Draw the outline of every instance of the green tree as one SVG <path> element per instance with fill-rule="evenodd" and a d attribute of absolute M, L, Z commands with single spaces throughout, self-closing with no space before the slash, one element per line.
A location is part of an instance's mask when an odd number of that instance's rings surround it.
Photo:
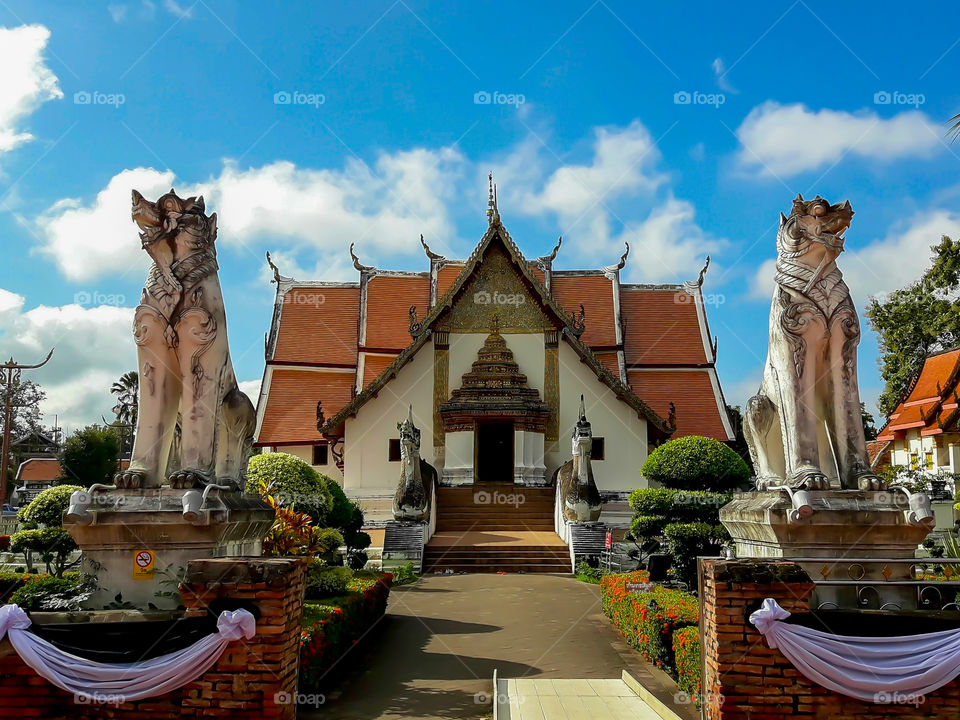
<path fill-rule="evenodd" d="M 112 384 L 110 392 L 117 397 L 117 401 L 112 410 L 115 415 L 121 439 L 122 449 L 125 454 L 132 451 L 133 432 L 137 424 L 139 379 L 137 371 L 128 371 Z"/>
<path fill-rule="evenodd" d="M 861 402 L 861 416 L 864 432 L 865 440 L 868 442 L 877 439 L 878 431 L 875 425 L 875 418 L 866 408 L 865 403 Z"/>
<path fill-rule="evenodd" d="M 84 489 L 74 485 L 61 485 L 41 492 L 28 504 L 19 510 L 18 519 L 21 529 L 11 537 L 10 551 L 17 553 L 23 553 L 27 571 L 34 572 L 33 557 L 34 553 L 38 553 L 45 564 L 48 572 L 60 577 L 67 566 L 67 557 L 78 547 L 72 537 L 62 526 L 63 513 L 67 509 L 72 492 Z"/>
<path fill-rule="evenodd" d="M 117 470 L 121 442 L 115 429 L 102 427 L 98 425 L 91 425 L 77 431 L 67 439 L 60 453 L 60 460 L 63 478 L 67 482 L 89 487 L 94 484 L 107 482 Z"/>
<path fill-rule="evenodd" d="M 743 419 L 741 407 L 738 405 L 727 405 L 726 410 L 734 431 L 734 440 L 727 443 L 729 447 L 735 451 L 744 461 L 753 475 L 753 468 L 748 445 L 745 436 L 743 429 Z"/>
<path fill-rule="evenodd" d="M 880 372 L 886 386 L 877 401 L 881 413 L 888 414 L 894 410 L 908 389 L 912 380 L 920 371 L 928 355 L 956 344 L 960 338 L 960 244 L 943 235 L 939 244 L 931 247 L 933 253 L 931 265 L 919 279 L 892 293 L 885 298 L 877 297 L 870 299 L 866 313 L 871 327 L 878 335 Z"/>

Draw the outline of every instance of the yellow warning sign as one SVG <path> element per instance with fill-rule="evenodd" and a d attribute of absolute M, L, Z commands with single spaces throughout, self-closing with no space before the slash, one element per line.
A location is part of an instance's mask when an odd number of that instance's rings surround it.
<path fill-rule="evenodd" d="M 138 550 L 133 552 L 133 580 L 152 580 L 154 577 L 154 568 L 155 556 L 153 551 L 147 550 Z"/>

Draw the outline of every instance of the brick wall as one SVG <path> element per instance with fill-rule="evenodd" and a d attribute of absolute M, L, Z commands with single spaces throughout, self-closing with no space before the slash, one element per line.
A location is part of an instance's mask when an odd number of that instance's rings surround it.
<path fill-rule="evenodd" d="M 305 567 L 305 560 L 293 558 L 219 558 L 190 562 L 186 580 L 180 590 L 188 616 L 204 615 L 211 604 L 219 600 L 242 601 L 254 605 L 260 613 L 254 638 L 230 643 L 214 667 L 195 681 L 168 695 L 124 704 L 77 704 L 73 696 L 56 688 L 24 664 L 6 639 L 0 642 L 0 720 L 11 718 L 70 718 L 74 720 L 90 720 L 102 718 L 134 719 L 233 718 L 295 718 L 296 706 L 290 700 L 296 697 Z"/>
<path fill-rule="evenodd" d="M 809 599 L 815 586 L 797 564 L 788 562 L 703 560 L 702 626 L 704 669 L 702 688 L 706 720 L 785 720 L 789 718 L 811 718 L 835 720 L 877 720 L 891 717 L 956 719 L 960 714 L 960 684 L 956 680 L 919 700 L 919 704 L 880 704 L 866 703 L 828 690 L 804 678 L 778 650 L 768 648 L 765 639 L 747 618 L 769 596 L 792 614 L 809 613 Z"/>

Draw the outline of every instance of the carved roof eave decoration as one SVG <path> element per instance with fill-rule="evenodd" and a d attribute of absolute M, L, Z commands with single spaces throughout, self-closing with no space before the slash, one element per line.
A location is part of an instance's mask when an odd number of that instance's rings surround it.
<path fill-rule="evenodd" d="M 432 337 L 432 331 L 427 330 L 420 335 L 398 355 L 396 359 L 368 385 L 337 413 L 318 429 L 324 437 L 342 437 L 342 433 L 336 432 L 348 418 L 354 416 L 367 401 L 377 396 L 382 389 L 406 364 L 412 360 L 416 353 Z"/>
<path fill-rule="evenodd" d="M 425 330 L 433 327 L 442 314 L 453 306 L 454 301 L 469 280 L 480 263 L 486 250 L 495 237 L 499 237 L 516 269 L 559 328 L 569 328 L 571 332 L 582 335 L 583 329 L 577 326 L 576 319 L 565 311 L 531 270 L 526 260 L 500 220 L 496 218 L 490 225 L 483 237 L 467 260 L 457 279 L 421 322 L 421 327 Z"/>
<path fill-rule="evenodd" d="M 583 361 L 597 376 L 603 382 L 615 393 L 618 398 L 636 411 L 638 415 L 646 420 L 651 424 L 658 434 L 665 438 L 669 437 L 675 430 L 669 423 L 634 393 L 631 388 L 615 377 L 587 346 L 576 336 L 565 328 L 563 332 L 563 336 Z"/>
<path fill-rule="evenodd" d="M 434 323 L 453 305 L 453 301 L 469 280 L 493 238 L 499 236 L 516 268 L 542 302 L 543 306 L 554 318 L 560 331 L 584 363 L 588 365 L 598 378 L 612 390 L 618 398 L 627 404 L 652 425 L 657 434 L 665 438 L 674 432 L 665 419 L 660 416 L 627 386 L 612 374 L 580 339 L 583 329 L 576 327 L 576 318 L 568 315 L 530 270 L 524 257 L 498 218 L 491 224 L 478 245 L 471 254 L 456 281 L 420 323 L 422 331 L 400 355 L 372 382 L 324 425 L 319 431 L 325 436 L 340 437 L 335 432 L 348 418 L 354 416 L 364 404 L 383 388 L 432 336 Z"/>

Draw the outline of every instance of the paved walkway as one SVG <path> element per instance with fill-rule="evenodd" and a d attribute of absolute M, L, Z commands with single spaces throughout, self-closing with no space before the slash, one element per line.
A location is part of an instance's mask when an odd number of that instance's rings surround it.
<path fill-rule="evenodd" d="M 501 702 L 497 720 L 661 720 L 660 716 L 631 690 L 622 679 L 598 679 L 589 680 L 577 679 L 510 679 L 499 681 Z"/>
<path fill-rule="evenodd" d="M 415 584 L 392 591 L 387 616 L 376 630 L 377 637 L 353 663 L 358 669 L 351 675 L 343 677 L 317 714 L 301 711 L 300 718 L 320 717 L 339 720 L 452 719 L 490 718 L 492 678 L 495 668 L 501 678 L 558 678 L 615 679 L 639 657 L 621 642 L 600 614 L 599 588 L 564 576 L 511 574 L 507 575 L 475 574 L 425 577 Z"/>

